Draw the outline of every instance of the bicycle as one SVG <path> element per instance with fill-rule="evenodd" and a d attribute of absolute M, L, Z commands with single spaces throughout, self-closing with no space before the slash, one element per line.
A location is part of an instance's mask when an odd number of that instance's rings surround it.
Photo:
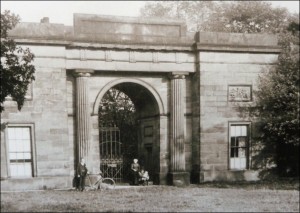
<path fill-rule="evenodd" d="M 90 174 L 87 174 L 87 175 L 90 185 L 86 185 L 86 189 L 88 190 L 109 189 L 114 189 L 115 187 L 115 181 L 111 178 L 103 178 L 100 172 L 96 177 L 98 178 L 96 180 L 93 184 L 90 177 Z"/>

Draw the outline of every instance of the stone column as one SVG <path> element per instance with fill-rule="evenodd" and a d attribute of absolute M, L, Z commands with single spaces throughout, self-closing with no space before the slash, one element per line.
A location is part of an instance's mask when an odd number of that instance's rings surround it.
<path fill-rule="evenodd" d="M 185 127 L 184 111 L 185 107 L 184 93 L 185 89 L 185 74 L 178 74 L 174 73 L 170 76 L 171 80 L 171 105 L 170 110 L 171 116 L 170 133 L 170 164 L 171 162 L 170 169 L 170 178 L 171 184 L 179 186 L 184 185 L 188 185 L 190 181 L 189 178 L 189 174 L 185 170 L 185 151 L 184 147 L 185 143 L 185 137 L 184 133 Z"/>
<path fill-rule="evenodd" d="M 76 120 L 77 132 L 76 130 L 77 138 L 77 162 L 79 162 L 81 157 L 82 158 L 86 158 L 85 159 L 88 166 L 88 161 L 90 141 L 90 114 L 88 85 L 89 77 L 91 76 L 92 70 L 75 70 L 76 82 Z"/>

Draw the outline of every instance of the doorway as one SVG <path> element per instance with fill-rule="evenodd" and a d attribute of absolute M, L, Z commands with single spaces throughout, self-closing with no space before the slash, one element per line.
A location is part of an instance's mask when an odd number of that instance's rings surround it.
<path fill-rule="evenodd" d="M 158 119 L 159 112 L 157 103 L 151 93 L 144 87 L 135 83 L 120 83 L 110 88 L 103 96 L 99 105 L 98 119 L 99 123 L 100 168 L 104 176 L 113 178 L 118 182 L 130 182 L 130 167 L 134 158 L 138 159 L 141 167 L 142 167 L 149 172 L 151 178 L 159 169 L 159 153 L 154 154 L 152 150 L 159 149 L 159 124 Z M 150 124 L 153 128 L 152 137 L 149 143 L 149 136 L 144 131 L 144 126 Z"/>

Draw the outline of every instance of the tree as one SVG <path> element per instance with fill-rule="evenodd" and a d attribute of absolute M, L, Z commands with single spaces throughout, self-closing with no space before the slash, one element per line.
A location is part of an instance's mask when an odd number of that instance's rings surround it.
<path fill-rule="evenodd" d="M 206 30 L 203 24 L 208 18 L 211 12 L 214 10 L 215 4 L 213 1 L 158 1 L 154 2 L 147 2 L 140 12 L 142 17 L 152 17 L 171 18 L 175 18 L 184 20 L 187 24 L 188 30 L 193 31 Z"/>
<path fill-rule="evenodd" d="M 230 32 L 239 33 L 277 33 L 282 31 L 287 26 L 290 21 L 291 15 L 286 8 L 278 7 L 274 8 L 270 2 L 260 1 L 234 1 L 230 2 L 221 2 L 215 7 L 215 11 L 210 16 L 205 25 L 208 25 L 210 31 Z"/>
<path fill-rule="evenodd" d="M 4 103 L 6 97 L 11 96 L 13 100 L 17 102 L 18 108 L 20 111 L 24 103 L 25 97 L 29 84 L 35 79 L 34 75 L 35 71 L 35 67 L 31 64 L 34 58 L 34 54 L 32 54 L 28 48 L 24 49 L 16 44 L 14 40 L 8 37 L 8 32 L 15 27 L 20 20 L 19 16 L 10 13 L 10 11 L 4 11 L 4 14 L 1 13 L 1 61 L 0 70 L 1 68 L 0 77 L 1 84 L 0 103 L 1 101 L 0 110 L 1 113 L 4 109 L 3 103 Z"/>
<path fill-rule="evenodd" d="M 253 160 L 255 167 L 262 169 L 261 176 L 272 174 L 270 171 L 275 171 L 278 176 L 299 176 L 299 151 L 300 139 L 299 134 L 300 130 L 299 125 L 299 115 L 300 111 L 299 107 L 300 93 L 299 89 L 300 85 L 299 74 L 299 31 L 294 35 L 291 33 L 286 33 L 280 37 L 280 43 L 283 49 L 282 53 L 279 55 L 279 59 L 275 67 L 262 74 L 259 78 L 257 91 L 254 91 L 255 100 L 255 105 L 244 107 L 239 107 L 243 116 L 247 117 L 254 122 L 254 135 L 252 144 L 253 150 L 256 150 Z"/>
<path fill-rule="evenodd" d="M 260 1 L 218 1 L 220 2 L 212 1 L 159 1 L 157 2 L 148 2 L 141 10 L 141 16 L 148 17 L 156 17 L 177 18 L 185 20 L 189 31 L 213 31 L 224 32 L 247 33 L 276 33 L 282 31 L 291 21 L 292 16 L 287 9 L 279 7 L 273 8 L 270 2 Z"/>

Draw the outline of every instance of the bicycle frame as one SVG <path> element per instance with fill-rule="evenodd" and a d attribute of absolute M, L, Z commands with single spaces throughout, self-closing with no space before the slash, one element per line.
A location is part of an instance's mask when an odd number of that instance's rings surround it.
<path fill-rule="evenodd" d="M 103 178 L 101 174 L 97 174 L 97 179 L 93 184 L 92 182 L 89 174 L 87 174 L 90 184 L 88 187 L 89 187 L 93 190 L 95 190 L 105 188 L 105 187 L 101 186 L 104 185 L 103 182 L 104 180 L 106 183 L 106 188 L 107 189 L 111 189 L 115 188 L 115 181 L 113 179 L 109 178 Z M 107 187 L 107 186 L 111 186 L 109 187 Z"/>
<path fill-rule="evenodd" d="M 103 179 L 101 175 L 97 175 L 97 179 L 93 184 L 92 182 L 89 174 L 87 174 L 87 176 L 89 180 L 90 185 L 88 186 L 90 187 L 95 190 L 96 190 L 100 187 L 100 183 L 102 179 Z"/>

